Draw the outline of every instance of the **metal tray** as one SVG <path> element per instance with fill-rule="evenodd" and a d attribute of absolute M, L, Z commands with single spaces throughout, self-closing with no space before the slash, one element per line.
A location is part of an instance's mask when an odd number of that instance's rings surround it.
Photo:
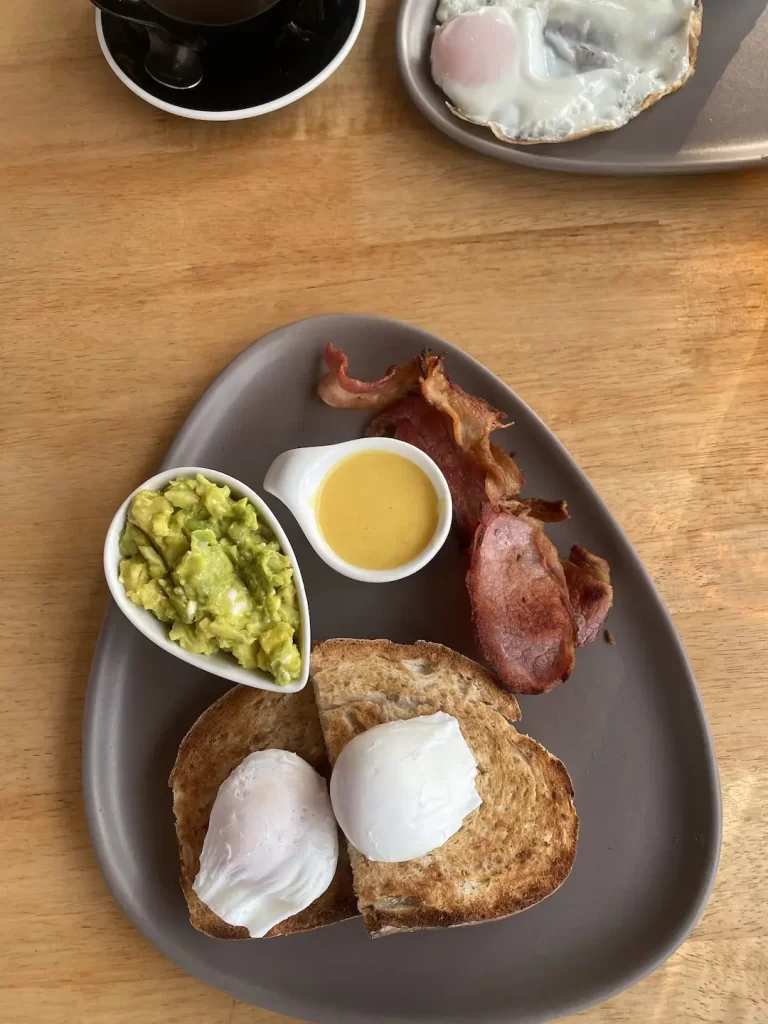
<path fill-rule="evenodd" d="M 696 74 L 682 90 L 658 103 L 620 130 L 558 145 L 514 146 L 499 141 L 486 129 L 462 121 L 449 112 L 442 93 L 430 78 L 429 54 L 438 0 L 403 0 L 397 28 L 397 57 L 402 76 L 413 102 L 436 127 L 457 141 L 484 154 L 531 167 L 596 174 L 649 174 L 721 171 L 768 164 L 768 0 L 704 0 L 704 22 Z"/>
<path fill-rule="evenodd" d="M 126 914 L 162 952 L 190 973 L 242 999 L 317 1024 L 518 1024 L 545 1021 L 606 998 L 654 969 L 685 939 L 704 907 L 716 871 L 721 833 L 720 793 L 712 744 L 696 685 L 673 625 L 640 560 L 587 480 L 545 425 L 499 379 L 463 353 L 419 328 L 366 316 L 326 316 L 283 327 L 242 353 L 205 393 L 178 436 L 163 465 L 207 465 L 233 475 L 258 490 L 272 457 L 293 446 L 336 442 L 361 434 L 365 414 L 327 408 L 315 397 L 323 344 L 331 339 L 349 353 L 353 372 L 369 378 L 427 346 L 447 352 L 447 369 L 458 383 L 504 410 L 516 423 L 499 441 L 516 449 L 531 494 L 567 498 L 573 519 L 550 529 L 561 551 L 576 539 L 610 560 L 617 599 L 609 620 L 616 647 L 599 640 L 579 652 L 574 676 L 549 694 L 521 699 L 523 729 L 564 760 L 572 774 L 581 826 L 576 864 L 564 886 L 546 901 L 517 916 L 492 924 L 370 940 L 359 919 L 290 938 L 233 943 L 213 940 L 191 929 L 180 889 L 168 776 L 180 741 L 197 716 L 226 689 L 226 683 L 167 654 L 134 629 L 114 606 L 109 609 L 94 659 L 84 721 L 84 792 L 92 839 L 105 877 Z M 339 636 L 437 640 L 474 656 L 461 553 L 454 539 L 424 571 L 396 583 L 372 587 L 336 574 L 316 556 L 288 512 L 274 501 L 304 574 L 316 639 Z"/>

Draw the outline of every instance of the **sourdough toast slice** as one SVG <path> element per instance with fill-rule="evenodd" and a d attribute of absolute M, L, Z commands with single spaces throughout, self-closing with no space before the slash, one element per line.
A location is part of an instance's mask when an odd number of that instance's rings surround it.
<path fill-rule="evenodd" d="M 209 936 L 225 939 L 249 939 L 248 929 L 226 923 L 198 898 L 192 887 L 199 868 L 199 862 L 212 807 L 220 785 L 249 753 L 271 748 L 280 748 L 296 753 L 327 779 L 330 771 L 314 698 L 310 686 L 295 694 L 281 694 L 239 685 L 230 690 L 200 716 L 182 741 L 169 781 L 172 791 L 180 860 L 180 878 L 192 925 Z M 302 911 L 275 926 L 266 937 L 296 933 L 334 923 L 358 915 L 345 841 L 340 835 L 338 867 L 332 883 L 323 895 Z"/>
<path fill-rule="evenodd" d="M 463 827 L 442 846 L 423 857 L 400 863 L 371 862 L 350 845 L 349 850 L 359 907 L 370 935 L 378 936 L 420 928 L 458 926 L 497 919 L 522 911 L 554 892 L 567 877 L 575 857 L 578 829 L 571 781 L 563 764 L 511 724 L 521 716 L 515 696 L 501 689 L 486 669 L 442 645 L 420 642 L 406 647 L 383 640 L 331 640 L 314 647 L 310 671 L 331 763 L 356 734 L 383 723 L 443 711 L 456 717 L 478 764 L 477 789 L 484 803 L 466 818 Z"/>

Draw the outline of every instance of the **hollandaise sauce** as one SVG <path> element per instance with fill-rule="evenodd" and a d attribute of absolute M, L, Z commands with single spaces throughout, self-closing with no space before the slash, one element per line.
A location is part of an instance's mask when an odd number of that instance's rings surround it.
<path fill-rule="evenodd" d="M 403 456 L 387 451 L 371 450 L 359 452 L 340 461 L 323 480 L 316 499 L 316 511 L 319 527 L 327 543 L 341 559 L 359 568 L 374 570 L 394 569 L 416 558 L 430 542 L 438 525 L 439 499 L 431 481 L 421 468 Z"/>

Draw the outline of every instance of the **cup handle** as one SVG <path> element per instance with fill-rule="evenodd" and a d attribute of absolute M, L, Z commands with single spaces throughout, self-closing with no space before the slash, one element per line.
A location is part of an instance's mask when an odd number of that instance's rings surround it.
<path fill-rule="evenodd" d="M 164 20 L 161 15 L 146 4 L 141 0 L 92 0 L 93 4 L 102 11 L 116 17 L 152 28 L 165 28 Z"/>
<path fill-rule="evenodd" d="M 95 7 L 106 13 L 147 29 L 149 49 L 145 62 L 145 69 L 152 78 L 169 88 L 187 89 L 199 84 L 202 77 L 202 68 L 198 55 L 205 49 L 205 38 L 192 32 L 189 36 L 180 25 L 154 9 L 142 0 L 91 0 Z"/>
<path fill-rule="evenodd" d="M 183 31 L 183 25 L 168 17 L 141 0 L 90 0 L 94 5 L 103 12 L 133 23 L 142 25 L 150 30 L 159 33 L 164 42 L 189 47 L 199 53 L 204 47 L 205 43 L 201 36 L 194 32 L 194 26 L 188 26 L 191 31 L 189 34 Z"/>

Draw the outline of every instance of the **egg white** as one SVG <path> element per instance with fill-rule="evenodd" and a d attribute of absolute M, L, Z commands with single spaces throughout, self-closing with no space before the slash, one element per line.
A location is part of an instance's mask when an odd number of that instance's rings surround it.
<path fill-rule="evenodd" d="M 328 888 L 335 874 L 338 857 L 338 832 L 325 782 L 304 759 L 289 751 L 272 749 L 249 754 L 220 787 L 211 814 L 193 890 L 226 923 L 246 928 L 251 937 L 262 937 L 280 922 L 306 908 Z"/>
<path fill-rule="evenodd" d="M 653 99 L 681 85 L 690 72 L 691 20 L 698 0 L 494 0 L 489 4 L 479 0 L 441 0 L 437 12 L 438 25 L 432 47 L 432 76 L 449 99 L 454 112 L 468 121 L 491 126 L 498 136 L 514 141 L 560 141 L 622 126 Z M 457 19 L 490 16 L 503 18 L 513 28 L 519 44 L 513 66 L 498 78 L 477 85 L 440 72 L 441 34 L 455 30 Z M 469 22 L 465 22 L 463 35 L 472 43 Z"/>
<path fill-rule="evenodd" d="M 477 764 L 455 717 L 442 712 L 381 724 L 357 735 L 344 747 L 335 763 L 330 786 L 331 802 L 339 824 L 352 846 L 371 861 L 402 862 L 421 857 L 441 846 L 462 827 L 465 818 L 483 803 L 475 787 Z"/>

